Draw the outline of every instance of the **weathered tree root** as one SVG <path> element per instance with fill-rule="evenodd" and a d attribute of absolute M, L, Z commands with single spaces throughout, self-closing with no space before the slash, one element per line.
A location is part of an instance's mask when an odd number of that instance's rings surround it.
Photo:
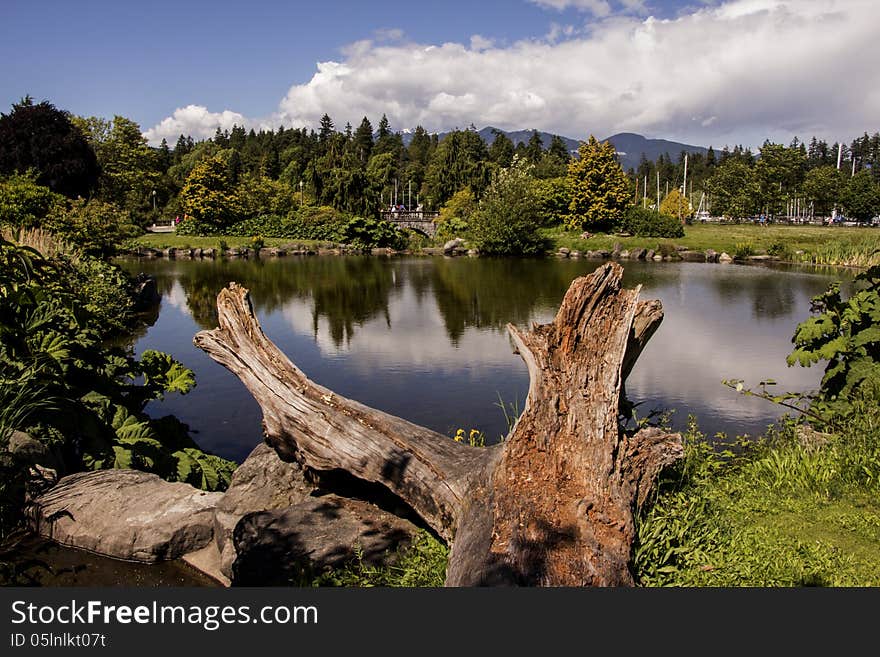
<path fill-rule="evenodd" d="M 240 378 L 261 405 L 265 437 L 283 458 L 296 460 L 316 471 L 343 469 L 359 479 L 383 484 L 408 504 L 451 546 L 446 584 L 456 586 L 512 584 L 556 586 L 633 585 L 628 565 L 635 533 L 633 511 L 646 500 L 658 471 L 682 456 L 682 436 L 648 428 L 631 435 L 621 430 L 618 417 L 623 383 L 663 316 L 659 301 L 639 301 L 639 290 L 620 289 L 623 268 L 610 262 L 572 283 L 553 322 L 523 332 L 509 324 L 509 332 L 530 373 L 530 388 L 523 413 L 503 444 L 478 449 L 333 393 L 309 380 L 264 334 L 250 304 L 247 290 L 233 282 L 218 295 L 219 329 L 197 333 L 193 342 Z"/>

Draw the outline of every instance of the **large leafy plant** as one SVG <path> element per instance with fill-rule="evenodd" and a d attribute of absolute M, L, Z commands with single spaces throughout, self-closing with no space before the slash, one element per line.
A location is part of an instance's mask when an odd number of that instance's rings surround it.
<path fill-rule="evenodd" d="M 788 365 L 810 366 L 821 361 L 827 362 L 819 393 L 813 398 L 811 411 L 829 419 L 850 414 L 854 398 L 880 400 L 880 266 L 874 266 L 855 277 L 853 293 L 847 298 L 842 298 L 839 283 L 832 284 L 825 293 L 813 299 L 814 316 L 799 324 L 793 338 L 795 349 L 787 358 Z"/>
<path fill-rule="evenodd" d="M 0 396 L 12 398 L 16 390 L 39 390 L 42 398 L 53 400 L 52 407 L 16 417 L 13 428 L 27 429 L 31 434 L 55 446 L 62 452 L 67 469 L 135 468 L 153 472 L 167 479 L 187 482 L 209 490 L 226 488 L 235 464 L 202 452 L 189 436 L 186 427 L 173 418 L 151 419 L 143 412 L 146 404 L 170 392 L 185 394 L 196 384 L 193 373 L 167 354 L 147 350 L 138 361 L 128 350 L 105 344 L 101 321 L 70 283 L 73 276 L 65 263 L 46 260 L 37 250 L 0 239 Z"/>

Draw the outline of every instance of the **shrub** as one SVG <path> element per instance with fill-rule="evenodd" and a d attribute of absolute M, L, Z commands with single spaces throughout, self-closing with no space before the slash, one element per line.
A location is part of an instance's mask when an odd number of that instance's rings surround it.
<path fill-rule="evenodd" d="M 754 254 L 754 248 L 751 242 L 740 242 L 735 245 L 734 252 L 734 256 L 741 259 L 750 256 Z"/>
<path fill-rule="evenodd" d="M 675 238 L 684 236 L 684 229 L 680 222 L 674 217 L 643 208 L 635 206 L 629 208 L 619 229 L 634 235 L 642 237 L 658 237 Z"/>
<path fill-rule="evenodd" d="M 369 218 L 353 217 L 342 231 L 342 242 L 360 248 L 384 247 L 401 248 L 404 238 L 393 223 L 386 221 Z"/>
<path fill-rule="evenodd" d="M 440 215 L 437 221 L 437 237 L 443 239 L 463 236 L 468 232 L 471 219 L 478 209 L 478 204 L 470 187 L 465 187 L 454 194 L 440 209 Z"/>
<path fill-rule="evenodd" d="M 478 249 L 483 253 L 493 255 L 535 255 L 544 251 L 547 245 L 537 232 L 539 203 L 530 174 L 531 165 L 515 157 L 511 167 L 497 171 L 479 204 L 479 209 L 472 219 L 471 233 Z"/>
<path fill-rule="evenodd" d="M 126 297 L 122 274 L 109 264 L 84 257 L 76 261 L 50 261 L 31 248 L 0 240 L 0 387 L 0 439 L 14 429 L 25 430 L 38 440 L 58 442 L 66 469 L 137 468 L 208 489 L 226 488 L 235 464 L 198 450 L 184 425 L 173 418 L 152 419 L 143 411 L 148 401 L 161 399 L 167 392 L 187 393 L 195 383 L 193 373 L 167 354 L 148 350 L 138 359 L 121 346 L 106 341 L 109 321 L 120 322 L 113 305 L 112 295 Z M 37 413 L 26 413 L 34 400 L 52 403 Z M 82 268 L 72 275 L 70 269 L 74 264 Z M 9 413 L 9 402 L 12 406 L 22 412 Z"/>
<path fill-rule="evenodd" d="M 276 215 L 262 215 L 240 221 L 230 226 L 224 233 L 231 236 L 240 236 L 244 237 L 256 235 L 273 238 L 277 238 L 294 237 L 290 233 L 285 217 Z"/>

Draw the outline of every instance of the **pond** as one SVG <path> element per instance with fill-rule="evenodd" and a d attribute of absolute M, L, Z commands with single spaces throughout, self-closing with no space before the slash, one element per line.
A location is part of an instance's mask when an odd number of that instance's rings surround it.
<path fill-rule="evenodd" d="M 492 443 L 508 432 L 506 416 L 522 406 L 529 385 L 526 367 L 514 353 L 505 328 L 508 321 L 522 327 L 551 320 L 572 279 L 593 271 L 601 262 L 584 260 L 337 256 L 313 256 L 249 260 L 121 260 L 131 273 L 146 272 L 156 277 L 162 297 L 159 313 L 133 344 L 137 355 L 150 348 L 171 353 L 196 373 L 197 387 L 186 396 L 172 395 L 146 408 L 153 417 L 173 413 L 190 426 L 200 447 L 240 463 L 261 439 L 260 408 L 238 379 L 191 344 L 195 332 L 216 327 L 216 293 L 231 280 L 249 288 L 255 311 L 267 335 L 312 379 L 340 394 L 451 436 L 457 428 L 480 429 Z M 844 273 L 819 269 L 692 263 L 625 262 L 625 286 L 642 285 L 642 298 L 661 299 L 666 316 L 627 380 L 627 394 L 642 417 L 652 410 L 672 409 L 672 424 L 681 430 L 693 413 L 706 434 L 756 435 L 779 417 L 784 409 L 757 398 L 747 398 L 722 385 L 722 379 L 739 378 L 753 385 L 766 378 L 778 380 L 778 391 L 815 390 L 823 369 L 785 366 L 795 326 L 809 315 L 811 299 Z"/>

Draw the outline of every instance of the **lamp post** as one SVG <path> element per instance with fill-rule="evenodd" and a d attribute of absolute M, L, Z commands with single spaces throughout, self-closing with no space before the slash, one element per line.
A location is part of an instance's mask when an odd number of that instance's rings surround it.
<path fill-rule="evenodd" d="M 156 208 L 156 191 L 155 188 L 152 192 L 153 208 L 155 214 Z"/>
<path fill-rule="evenodd" d="M 299 184 L 301 200 L 301 208 L 304 204 L 303 189 L 303 181 L 301 180 L 300 179 Z"/>

